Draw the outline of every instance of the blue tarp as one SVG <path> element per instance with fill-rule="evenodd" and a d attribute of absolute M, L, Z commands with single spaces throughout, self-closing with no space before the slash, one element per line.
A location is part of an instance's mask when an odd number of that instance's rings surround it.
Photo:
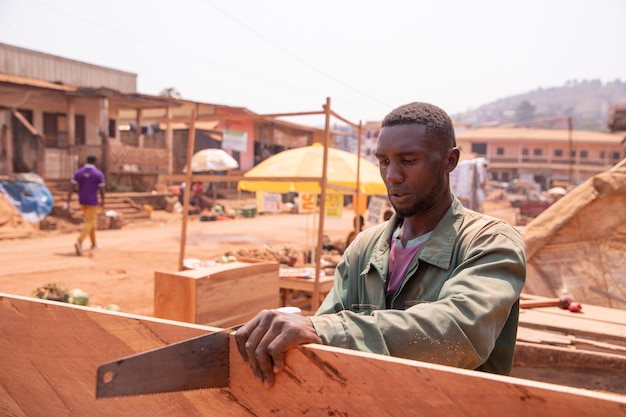
<path fill-rule="evenodd" d="M 44 219 L 47 215 L 51 213 L 53 205 L 53 198 L 51 193 L 41 178 L 35 174 L 30 173 L 21 175 L 14 181 L 0 181 L 0 191 L 22 216 L 30 223 L 35 223 Z"/>

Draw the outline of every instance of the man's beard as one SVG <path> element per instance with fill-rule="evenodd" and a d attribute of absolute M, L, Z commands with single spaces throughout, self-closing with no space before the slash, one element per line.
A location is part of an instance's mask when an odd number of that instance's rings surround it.
<path fill-rule="evenodd" d="M 396 213 L 399 217 L 404 218 L 425 213 L 435 205 L 445 187 L 445 176 L 439 176 L 439 179 L 432 189 L 430 193 L 419 200 L 409 207 L 400 209 L 394 206 Z"/>

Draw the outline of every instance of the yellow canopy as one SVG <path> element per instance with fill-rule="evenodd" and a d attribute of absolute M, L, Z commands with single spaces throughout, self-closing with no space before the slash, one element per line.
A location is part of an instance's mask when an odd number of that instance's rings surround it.
<path fill-rule="evenodd" d="M 260 191 L 284 193 L 291 192 L 321 193 L 320 181 L 322 177 L 323 157 L 323 147 L 320 143 L 315 145 L 286 150 L 268 158 L 244 174 L 244 180 L 239 181 L 238 188 L 245 191 Z M 357 181 L 357 166 L 359 157 L 355 154 L 334 148 L 328 148 L 327 191 L 333 193 L 351 194 L 356 193 Z M 360 157 L 359 193 L 370 195 L 386 194 L 386 188 L 382 180 L 377 166 L 365 159 Z"/>

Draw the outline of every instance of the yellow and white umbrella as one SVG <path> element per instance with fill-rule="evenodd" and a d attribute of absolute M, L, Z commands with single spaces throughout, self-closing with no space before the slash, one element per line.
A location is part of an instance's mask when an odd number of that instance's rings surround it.
<path fill-rule="evenodd" d="M 239 164 L 232 156 L 222 149 L 216 148 L 205 148 L 192 155 L 191 164 L 192 172 L 222 171 L 226 171 L 239 168 Z M 186 172 L 186 165 L 183 172 Z"/>
<path fill-rule="evenodd" d="M 271 156 L 244 174 L 244 180 L 239 181 L 238 186 L 240 190 L 249 191 L 260 191 L 284 193 L 291 192 L 321 193 L 320 181 L 322 174 L 324 148 L 320 143 L 309 146 L 287 150 Z M 357 181 L 359 185 L 358 193 L 370 195 L 386 195 L 386 189 L 381 177 L 377 166 L 364 158 L 359 158 L 356 154 L 329 147 L 327 163 L 327 187 L 329 192 L 333 193 L 352 194 L 357 192 Z M 357 175 L 357 166 L 359 166 L 359 175 Z"/>

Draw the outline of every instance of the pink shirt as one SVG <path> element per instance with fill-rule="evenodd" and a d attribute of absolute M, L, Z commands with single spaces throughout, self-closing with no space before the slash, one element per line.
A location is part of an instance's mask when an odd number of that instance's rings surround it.
<path fill-rule="evenodd" d="M 399 228 L 397 228 L 392 236 L 390 253 L 388 270 L 387 293 L 395 293 L 400 286 L 410 264 L 415 257 L 417 253 L 431 235 L 431 232 L 408 241 L 406 247 L 403 247 L 399 238 Z"/>

